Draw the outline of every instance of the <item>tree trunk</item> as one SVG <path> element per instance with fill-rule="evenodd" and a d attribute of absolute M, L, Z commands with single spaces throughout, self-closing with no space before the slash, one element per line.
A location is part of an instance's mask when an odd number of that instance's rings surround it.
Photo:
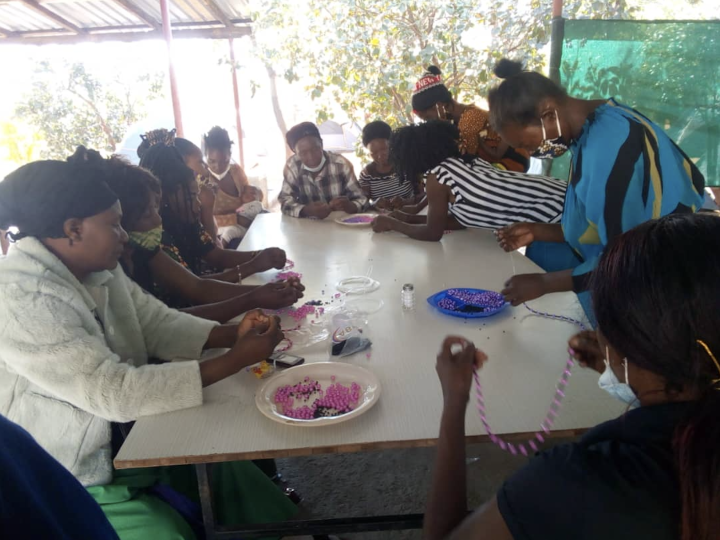
<path fill-rule="evenodd" d="M 287 132 L 287 128 L 279 101 L 277 90 L 276 77 L 276 73 L 272 67 L 265 61 L 265 66 L 268 76 L 270 86 L 272 107 L 276 120 L 277 125 L 281 133 L 283 144 L 285 148 L 286 156 L 288 159 L 292 154 L 292 152 L 287 145 L 285 140 L 285 136 Z"/>

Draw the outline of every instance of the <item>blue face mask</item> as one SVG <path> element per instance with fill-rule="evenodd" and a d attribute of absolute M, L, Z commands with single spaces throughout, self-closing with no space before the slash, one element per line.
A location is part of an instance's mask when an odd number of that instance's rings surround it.
<path fill-rule="evenodd" d="M 629 384 L 628 375 L 628 364 L 627 359 L 623 360 L 625 375 L 625 382 L 620 382 L 611 368 L 608 360 L 609 356 L 607 346 L 606 349 L 606 357 L 604 360 L 606 367 L 598 382 L 599 387 L 617 399 L 629 405 L 633 408 L 640 405 L 639 401 Z"/>
<path fill-rule="evenodd" d="M 543 139 L 541 144 L 531 155 L 532 157 L 540 159 L 552 159 L 560 156 L 567 152 L 570 147 L 562 141 L 562 133 L 558 115 L 555 109 L 555 117 L 558 134 L 558 137 L 551 139 L 547 139 L 543 118 L 541 116 L 541 123 Z"/>

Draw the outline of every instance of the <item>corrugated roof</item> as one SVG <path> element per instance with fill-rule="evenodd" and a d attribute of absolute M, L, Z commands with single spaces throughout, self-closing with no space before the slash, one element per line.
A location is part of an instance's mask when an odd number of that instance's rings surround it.
<path fill-rule="evenodd" d="M 28 43 L 35 44 L 117 40 L 126 41 L 162 37 L 160 0 L 0 0 L 0 43 Z M 168 0 L 171 24 L 175 38 L 192 37 L 220 38 L 239 37 L 250 33 L 249 9 L 247 0 Z"/>

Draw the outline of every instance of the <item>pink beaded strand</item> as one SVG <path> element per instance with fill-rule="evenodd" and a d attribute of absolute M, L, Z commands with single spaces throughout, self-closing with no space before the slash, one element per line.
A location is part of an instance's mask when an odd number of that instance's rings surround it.
<path fill-rule="evenodd" d="M 480 414 L 481 422 L 491 441 L 502 449 L 514 455 L 521 454 L 528 457 L 528 450 L 525 445 L 535 452 L 539 450 L 538 443 L 543 444 L 545 440 L 543 433 L 549 433 L 559 412 L 571 374 L 571 369 L 575 362 L 570 356 L 558 381 L 553 399 L 544 419 L 540 424 L 541 429 L 535 432 L 534 436 L 525 443 L 517 445 L 505 442 L 502 438 L 493 433 L 487 418 L 486 408 L 479 376 L 479 371 L 475 369 L 474 376 L 476 391 L 477 408 Z M 545 318 L 567 322 L 577 325 L 582 331 L 587 327 L 580 321 L 564 316 L 541 312 L 532 308 L 525 303 L 525 307 L 534 314 Z"/>

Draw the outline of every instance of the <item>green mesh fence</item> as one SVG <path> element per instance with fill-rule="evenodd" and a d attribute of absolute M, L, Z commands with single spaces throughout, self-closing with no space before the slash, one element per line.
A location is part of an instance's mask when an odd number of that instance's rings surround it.
<path fill-rule="evenodd" d="M 571 96 L 589 99 L 613 97 L 637 109 L 666 130 L 669 135 L 693 160 L 705 176 L 708 185 L 720 187 L 720 21 L 626 21 L 604 20 L 569 20 L 565 22 L 561 67 L 561 82 Z M 553 176 L 567 178 L 568 159 L 553 162 Z"/>

